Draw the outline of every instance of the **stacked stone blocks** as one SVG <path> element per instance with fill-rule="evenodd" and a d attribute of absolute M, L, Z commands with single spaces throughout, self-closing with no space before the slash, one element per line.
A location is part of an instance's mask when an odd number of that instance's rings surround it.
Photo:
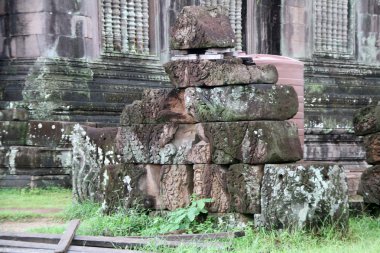
<path fill-rule="evenodd" d="M 172 210 L 187 206 L 193 194 L 201 198 L 212 198 L 213 202 L 207 205 L 208 213 L 237 213 L 255 216 L 255 222 L 269 228 L 301 227 L 325 224 L 326 219 L 346 228 L 347 222 L 348 189 L 342 166 L 326 164 L 293 164 L 303 157 L 296 124 L 288 122 L 298 111 L 298 97 L 293 87 L 277 84 L 278 74 L 276 68 L 270 65 L 260 67 L 231 55 L 220 46 L 221 41 L 234 41 L 233 37 L 220 37 L 210 31 L 212 22 L 191 22 L 187 20 L 209 19 L 213 16 L 226 19 L 215 14 L 219 8 L 186 7 L 173 29 L 173 40 L 184 40 L 173 43 L 175 50 L 200 53 L 209 48 L 224 54 L 216 60 L 206 60 L 198 55 L 194 61 L 182 59 L 169 62 L 164 67 L 175 88 L 145 91 L 142 99 L 126 106 L 121 117 L 121 124 L 114 139 L 114 146 L 106 147 L 101 146 L 102 140 L 90 139 L 89 128 L 78 128 L 73 140 L 74 151 L 73 178 L 92 186 L 87 190 L 90 197 L 100 191 L 104 209 L 109 212 L 121 204 L 127 207 L 142 207 L 154 210 Z M 73 183 L 79 194 L 85 193 L 80 185 Z M 85 159 L 75 161 L 78 153 L 86 154 Z M 230 25 L 223 21 L 214 25 Z M 194 48 L 189 47 L 189 42 L 194 41 Z M 104 157 L 103 162 L 97 157 Z M 213 35 L 212 39 L 208 38 L 209 34 Z M 212 44 L 215 39 L 219 43 Z M 99 182 L 97 186 L 93 182 Z"/>
<path fill-rule="evenodd" d="M 366 160 L 368 164 L 372 165 L 363 172 L 360 182 L 359 186 L 358 193 L 363 196 L 364 202 L 370 204 L 380 205 L 380 105 L 375 106 L 369 106 L 362 109 L 358 110 L 354 117 L 354 125 L 355 135 L 363 136 L 365 151 L 366 149 Z"/>

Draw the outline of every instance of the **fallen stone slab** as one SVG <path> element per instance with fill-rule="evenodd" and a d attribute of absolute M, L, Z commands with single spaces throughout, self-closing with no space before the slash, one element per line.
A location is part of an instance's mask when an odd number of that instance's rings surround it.
<path fill-rule="evenodd" d="M 206 164 L 210 163 L 221 164 L 232 164 L 236 163 L 257 164 L 292 162 L 302 159 L 302 151 L 297 131 L 297 127 L 292 123 L 284 121 L 253 121 L 251 122 L 221 122 L 215 123 L 181 124 L 135 125 L 121 128 L 117 142 L 117 153 L 123 154 L 122 162 L 127 163 L 158 164 Z"/>
<path fill-rule="evenodd" d="M 189 6 L 185 6 L 182 10 L 175 22 L 171 32 L 171 49 L 191 49 L 222 48 L 235 47 L 235 36 L 233 31 L 226 11 L 220 7 L 211 7 Z"/>
<path fill-rule="evenodd" d="M 359 110 L 355 113 L 353 121 L 355 133 L 357 135 L 365 135 L 373 133 L 380 132 L 380 105 L 376 105 L 378 106 L 370 106 L 363 108 Z"/>
<path fill-rule="evenodd" d="M 371 134 L 364 137 L 364 144 L 366 151 L 366 159 L 367 163 L 375 165 L 378 164 L 380 164 L 380 133 L 374 133 L 376 134 Z"/>
<path fill-rule="evenodd" d="M 368 203 L 380 205 L 380 165 L 378 165 L 366 169 L 363 173 L 360 180 L 359 186 L 358 193 L 363 196 L 363 202 Z"/>
<path fill-rule="evenodd" d="M 248 84 L 258 83 L 275 84 L 278 79 L 278 73 L 276 67 L 272 65 L 259 66 L 253 65 L 244 65 L 242 60 L 238 58 L 232 58 L 228 59 L 214 61 L 204 60 L 193 60 L 189 61 L 181 60 L 169 62 L 164 65 L 165 70 L 174 86 L 180 88 L 199 86 L 207 86 L 209 87 L 231 85 Z"/>
<path fill-rule="evenodd" d="M 180 123 L 213 122 L 224 122 L 266 120 L 286 120 L 291 118 L 298 112 L 298 100 L 297 95 L 293 87 L 280 85 L 254 84 L 253 85 L 216 87 L 211 89 L 207 88 L 192 87 L 184 89 L 161 89 L 145 90 L 143 99 L 125 107 L 121 116 L 121 125 L 125 126 L 135 124 L 152 124 L 173 122 Z"/>
<path fill-rule="evenodd" d="M 347 229 L 348 223 L 348 188 L 343 166 L 328 164 L 308 164 L 284 164 L 280 165 L 269 164 L 265 165 L 261 193 L 261 207 L 262 209 L 261 220 L 267 229 L 304 228 L 316 229 L 328 224 L 332 224 L 339 228 Z"/>

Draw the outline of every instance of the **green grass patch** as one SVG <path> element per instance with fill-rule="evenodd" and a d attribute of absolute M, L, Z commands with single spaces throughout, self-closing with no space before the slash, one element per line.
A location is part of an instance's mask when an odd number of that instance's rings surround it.
<path fill-rule="evenodd" d="M 26 208 L 31 209 L 54 208 L 58 208 L 63 209 L 67 207 L 72 201 L 71 190 L 67 189 L 56 188 L 44 189 L 23 189 L 0 189 L 0 208 Z"/>
<path fill-rule="evenodd" d="M 39 214 L 31 212 L 23 211 L 16 211 L 18 212 L 12 211 L 0 211 L 0 222 L 7 221 L 16 221 L 32 219 L 47 217 L 42 214 Z"/>
<path fill-rule="evenodd" d="M 176 214 L 179 222 L 185 222 L 184 230 L 188 232 L 210 233 L 214 232 L 231 231 L 231 227 L 219 223 L 215 220 L 209 219 L 202 223 L 197 222 L 194 218 L 194 208 L 175 212 L 166 216 L 151 216 L 140 210 L 127 210 L 121 209 L 110 215 L 104 215 L 99 204 L 88 202 L 81 204 L 72 204 L 70 191 L 61 189 L 50 189 L 46 190 L 0 190 L 0 208 L 29 208 L 33 209 L 52 208 L 65 208 L 64 212 L 53 216 L 67 222 L 73 219 L 81 219 L 81 224 L 77 232 L 78 235 L 111 236 L 144 235 L 142 236 L 156 235 L 166 230 L 169 223 L 176 220 Z M 350 219 L 349 231 L 343 233 L 331 227 L 326 227 L 317 233 L 312 233 L 300 230 L 292 232 L 286 231 L 275 231 L 255 230 L 247 228 L 245 237 L 232 239 L 225 241 L 232 245 L 228 252 L 271 253 L 305 253 L 355 253 L 360 252 L 376 253 L 380 252 L 380 218 L 364 216 Z M 224 252 L 228 250 L 206 249 L 199 250 L 186 244 L 176 249 L 160 248 L 153 246 L 144 248 L 143 250 L 155 252 L 186 252 L 190 253 L 209 252 Z M 4 210 L 0 212 L 0 221 L 13 220 L 33 219 L 46 214 L 37 214 L 26 211 L 12 212 Z M 28 232 L 62 234 L 65 230 L 65 225 L 32 229 Z M 203 204 L 196 208 L 202 209 Z"/>

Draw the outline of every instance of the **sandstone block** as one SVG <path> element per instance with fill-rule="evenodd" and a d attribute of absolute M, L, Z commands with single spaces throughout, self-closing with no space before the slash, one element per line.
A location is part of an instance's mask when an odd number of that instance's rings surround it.
<path fill-rule="evenodd" d="M 210 143 L 212 155 L 212 162 L 218 164 L 232 164 L 236 163 L 255 164 L 276 163 L 293 162 L 302 159 L 302 151 L 297 131 L 296 125 L 290 122 L 280 121 L 254 121 L 250 122 L 237 122 L 203 123 L 204 132 Z"/>
<path fill-rule="evenodd" d="M 380 205 L 380 167 L 379 165 L 368 168 L 364 171 L 361 177 L 360 183 L 359 186 L 358 193 L 363 196 L 363 199 L 365 203 L 370 203 Z"/>
<path fill-rule="evenodd" d="M 267 164 L 264 169 L 264 174 L 261 191 L 261 197 L 262 217 L 265 227 L 269 229 L 294 228 L 310 228 L 314 229 L 326 224 L 330 223 L 342 228 L 347 228 L 348 222 L 348 188 L 343 167 L 338 165 L 318 164 L 299 164 L 275 165 Z"/>
<path fill-rule="evenodd" d="M 272 84 L 276 83 L 278 79 L 277 69 L 272 65 L 259 66 L 253 65 L 244 65 L 241 59 L 235 58 L 229 59 L 215 61 L 201 60 L 184 61 L 178 60 L 180 61 L 169 62 L 164 65 L 165 70 L 168 75 L 173 85 L 180 88 L 198 86 L 207 86 L 211 87 L 216 86 L 232 85 L 257 83 Z"/>
<path fill-rule="evenodd" d="M 11 146 L 13 145 L 22 146 L 26 144 L 26 141 L 28 124 L 27 122 L 11 121 L 2 121 L 4 122 L 0 122 L 0 130 L 1 128 L 0 136 L 1 144 L 5 146 Z"/>
<path fill-rule="evenodd" d="M 214 213 L 227 213 L 230 209 L 230 195 L 227 189 L 227 169 L 219 165 L 211 164 L 197 164 L 193 166 L 194 172 L 194 186 L 193 193 L 202 198 L 212 198 L 214 202 L 207 204 L 207 211 Z"/>
<path fill-rule="evenodd" d="M 19 109 L 13 108 L 15 109 L 11 109 L 1 110 L 0 113 L 0 121 L 27 121 L 29 117 L 27 110 L 23 109 Z"/>
<path fill-rule="evenodd" d="M 70 136 L 72 132 L 75 123 L 55 121 L 29 121 L 28 123 L 27 138 L 26 143 L 30 146 L 42 146 L 54 148 L 57 147 L 70 147 Z"/>
<path fill-rule="evenodd" d="M 202 125 L 170 124 L 160 124 L 156 125 L 134 125 L 122 128 L 119 135 L 117 145 L 119 151 L 123 156 L 123 162 L 128 163 L 159 164 L 168 164 L 166 165 L 178 164 L 209 163 L 211 158 L 210 147 L 206 138 L 201 134 L 203 130 L 197 129 Z"/>
<path fill-rule="evenodd" d="M 163 204 L 167 209 L 172 210 L 185 207 L 190 204 L 190 198 L 192 194 L 193 188 L 193 169 L 191 165 L 164 165 L 161 170 L 161 174 L 160 187 L 161 197 Z"/>
<path fill-rule="evenodd" d="M 196 122 L 207 122 L 224 121 L 231 122 L 235 121 L 274 120 L 284 120 L 292 118 L 298 112 L 298 98 L 294 89 L 290 86 L 284 86 L 256 84 L 250 84 L 252 85 L 238 86 L 216 87 L 211 89 L 203 88 L 186 88 L 184 96 L 186 114 L 190 115 Z"/>
<path fill-rule="evenodd" d="M 70 174 L 71 164 L 71 159 L 72 155 L 71 150 L 67 149 L 53 149 L 38 147 L 30 147 L 22 146 L 17 147 L 13 146 L 7 152 L 5 156 L 7 159 L 7 164 L 10 170 L 14 170 L 27 169 L 32 170 L 38 168 L 43 168 L 47 169 L 52 168 L 66 168 L 66 173 L 61 174 Z"/>
<path fill-rule="evenodd" d="M 134 124 L 153 124 L 169 122 L 190 123 L 195 123 L 194 119 L 189 115 L 187 113 L 185 107 L 184 94 L 184 90 L 176 89 L 148 89 L 144 91 L 142 100 L 135 101 L 134 103 L 126 106 L 123 111 L 120 122 L 123 126 Z"/>
<path fill-rule="evenodd" d="M 60 187 L 69 188 L 71 187 L 70 175 L 48 175 L 42 176 L 20 175 L 0 175 L 0 188 L 23 188 L 27 187 L 34 188 Z"/>
<path fill-rule="evenodd" d="M 183 8 L 174 25 L 171 32 L 171 49 L 198 49 L 235 47 L 235 36 L 228 17 L 226 11 L 219 7 L 210 7 L 188 6 Z"/>
<path fill-rule="evenodd" d="M 353 120 L 355 133 L 357 135 L 365 135 L 377 132 L 380 132 L 380 105 L 376 106 L 369 106 L 361 109 L 357 111 L 355 115 Z"/>
<path fill-rule="evenodd" d="M 120 130 L 120 137 L 118 137 L 118 153 L 123 154 L 123 162 L 128 163 L 161 164 L 207 164 L 211 162 L 217 164 L 232 164 L 236 163 L 259 164 L 271 163 L 292 162 L 302 159 L 302 152 L 296 126 L 292 123 L 279 121 L 253 121 L 251 122 L 229 122 L 215 123 L 181 124 L 135 125 L 124 127 Z"/>
<path fill-rule="evenodd" d="M 210 122 L 226 121 L 229 122 L 247 120 L 284 120 L 292 118 L 297 112 L 298 108 L 298 98 L 293 87 L 289 86 L 284 86 L 261 84 L 249 84 L 251 85 L 237 86 L 216 87 L 211 89 L 206 88 L 192 87 L 184 89 L 159 89 L 145 90 L 143 99 L 125 107 L 121 117 L 121 124 L 125 126 L 133 124 L 152 124 L 172 122 L 181 123 Z"/>
<path fill-rule="evenodd" d="M 371 134 L 364 137 L 364 145 L 366 149 L 366 159 L 367 163 L 377 165 L 375 164 L 380 164 L 380 133 L 374 133 L 376 134 Z"/>
<path fill-rule="evenodd" d="M 227 185 L 228 191 L 231 197 L 231 211 L 240 213 L 249 214 L 255 214 L 261 212 L 260 195 L 261 183 L 263 175 L 263 166 L 255 166 L 244 164 L 235 164 L 230 166 L 227 172 Z"/>
<path fill-rule="evenodd" d="M 110 165 L 103 167 L 100 179 L 102 183 L 103 187 L 104 202 L 103 206 L 105 212 L 110 212 L 120 205 L 120 204 L 126 207 L 136 207 L 138 206 L 151 209 L 161 209 L 161 204 L 159 194 L 160 175 L 161 167 L 162 166 L 152 165 L 117 164 L 119 165 Z"/>

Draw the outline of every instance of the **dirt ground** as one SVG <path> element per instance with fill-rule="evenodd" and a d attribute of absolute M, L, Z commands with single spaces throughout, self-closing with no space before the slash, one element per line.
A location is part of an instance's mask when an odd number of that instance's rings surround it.
<path fill-rule="evenodd" d="M 30 229 L 35 228 L 55 226 L 64 224 L 64 222 L 61 222 L 53 218 L 45 217 L 37 218 L 16 221 L 8 221 L 0 222 L 0 232 L 16 232 L 14 233 L 22 232 L 26 232 Z M 62 211 L 62 209 L 55 208 L 37 209 L 11 208 L 13 209 L 7 208 L 0 208 L 0 211 L 26 211 L 35 213 L 40 214 L 49 214 L 53 215 Z"/>

